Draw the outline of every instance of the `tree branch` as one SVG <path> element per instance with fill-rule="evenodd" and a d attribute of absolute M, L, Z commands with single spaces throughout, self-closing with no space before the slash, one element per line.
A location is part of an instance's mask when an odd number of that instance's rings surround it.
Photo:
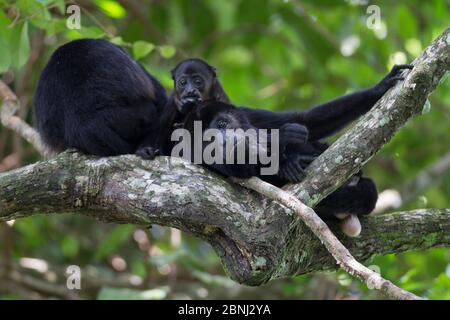
<path fill-rule="evenodd" d="M 4 82 L 0 80 L 0 97 L 3 101 L 2 107 L 0 111 L 0 119 L 2 124 L 6 127 L 16 132 L 26 140 L 42 155 L 46 157 L 52 155 L 49 149 L 45 146 L 36 130 L 30 126 L 19 117 L 17 115 L 19 108 L 18 104 L 18 100 L 16 96 Z"/>
<path fill-rule="evenodd" d="M 1 174 L 0 179 L 0 222 L 36 214 L 69 213 L 88 215 L 102 221 L 145 225 L 156 224 L 174 227 L 193 234 L 209 242 L 219 255 L 230 277 L 239 282 L 251 285 L 259 285 L 271 279 L 308 273 L 313 271 L 337 269 L 336 262 L 308 227 L 298 221 L 290 210 L 254 192 L 247 190 L 181 158 L 158 157 L 153 161 L 146 161 L 131 155 L 107 158 L 98 158 L 68 151 L 54 158 Z M 378 254 L 398 253 L 414 249 L 427 249 L 433 247 L 450 245 L 450 209 L 432 209 L 385 215 L 370 216 L 363 220 L 364 229 L 360 237 L 351 239 L 344 236 L 337 230 L 333 230 L 357 259 L 364 261 Z"/>

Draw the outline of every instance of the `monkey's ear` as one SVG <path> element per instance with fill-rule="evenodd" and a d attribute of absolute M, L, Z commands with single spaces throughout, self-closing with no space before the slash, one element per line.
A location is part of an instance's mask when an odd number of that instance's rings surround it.
<path fill-rule="evenodd" d="M 230 103 L 230 101 L 224 90 L 222 86 L 217 78 L 215 78 L 214 81 L 212 89 L 212 92 L 215 100 L 226 103 Z"/>
<path fill-rule="evenodd" d="M 175 68 L 170 71 L 172 80 L 175 80 L 175 76 L 176 68 Z"/>
<path fill-rule="evenodd" d="M 217 75 L 216 68 L 208 64 L 208 67 L 210 71 L 213 75 L 214 78 L 217 78 Z"/>

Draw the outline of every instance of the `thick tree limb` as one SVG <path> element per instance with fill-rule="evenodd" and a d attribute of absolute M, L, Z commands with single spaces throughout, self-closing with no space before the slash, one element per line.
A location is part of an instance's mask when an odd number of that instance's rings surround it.
<path fill-rule="evenodd" d="M 274 278 L 305 273 L 315 270 L 331 269 L 336 267 L 334 260 L 309 229 L 298 221 L 290 210 L 253 192 L 247 191 L 181 159 L 162 158 L 149 162 L 130 156 L 98 159 L 67 151 L 54 159 L 38 163 L 0 175 L 0 221 L 40 213 L 66 212 L 87 214 L 102 220 L 118 222 L 144 224 L 155 223 L 178 228 L 192 233 L 210 242 L 221 257 L 227 272 L 236 281 L 252 285 L 258 285 Z M 287 188 L 309 206 L 314 205 L 334 190 L 354 173 L 412 116 L 420 113 L 428 95 L 436 86 L 442 76 L 449 70 L 450 60 L 449 50 L 450 42 L 448 28 L 414 63 L 415 67 L 404 83 L 391 90 L 352 130 L 342 137 L 310 166 L 307 177 L 301 184 Z M 356 258 L 364 260 L 380 253 L 399 252 L 412 249 L 422 249 L 449 244 L 450 209 L 437 209 L 389 215 L 369 217 L 364 222 L 364 232 L 359 239 L 345 239 L 344 243 Z"/>
<path fill-rule="evenodd" d="M 159 157 L 153 161 L 146 161 L 130 155 L 108 158 L 85 156 L 69 151 L 54 158 L 1 174 L 0 179 L 0 222 L 41 213 L 66 213 L 85 214 L 104 221 L 144 225 L 157 224 L 178 228 L 191 233 L 211 243 L 221 258 L 227 273 L 236 281 L 251 285 L 258 285 L 274 278 L 297 275 L 319 270 L 337 269 L 336 262 L 308 227 L 300 223 L 293 223 L 296 219 L 292 211 L 256 193 L 229 182 L 205 169 L 178 158 Z M 336 229 L 338 235 L 356 259 L 364 261 L 376 255 L 450 245 L 450 209 L 431 209 L 369 217 L 363 220 L 364 228 L 360 238 L 346 238 Z"/>

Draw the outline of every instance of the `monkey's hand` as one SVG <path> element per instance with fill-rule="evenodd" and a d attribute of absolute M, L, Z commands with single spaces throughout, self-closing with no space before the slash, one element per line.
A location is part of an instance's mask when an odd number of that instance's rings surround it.
<path fill-rule="evenodd" d="M 152 160 L 158 155 L 161 155 L 161 153 L 159 149 L 153 147 L 145 146 L 137 149 L 136 154 L 137 155 L 143 158 L 143 159 Z"/>
<path fill-rule="evenodd" d="M 383 95 L 383 94 L 397 83 L 397 81 L 404 80 L 404 76 L 403 76 L 401 71 L 405 69 L 413 69 L 413 65 L 403 64 L 401 65 L 394 65 L 394 66 L 385 78 L 380 81 L 374 88 L 374 89 L 379 95 Z"/>
<path fill-rule="evenodd" d="M 306 143 L 308 139 L 309 133 L 308 129 L 304 126 L 296 123 L 288 123 L 281 126 L 280 131 L 280 147 L 284 147 L 289 144 L 302 145 Z"/>
<path fill-rule="evenodd" d="M 195 103 L 191 102 L 187 102 L 183 104 L 180 109 L 180 112 L 185 115 L 192 111 L 196 105 Z"/>
<path fill-rule="evenodd" d="M 283 179 L 293 183 L 299 183 L 304 179 L 305 175 L 304 171 L 307 166 L 317 157 L 313 155 L 291 154 L 281 162 L 279 171 L 278 176 Z"/>
<path fill-rule="evenodd" d="M 182 103 L 180 111 L 183 114 L 187 114 L 193 110 L 194 108 L 195 107 L 199 105 L 202 101 L 201 97 L 187 97 L 181 100 Z"/>

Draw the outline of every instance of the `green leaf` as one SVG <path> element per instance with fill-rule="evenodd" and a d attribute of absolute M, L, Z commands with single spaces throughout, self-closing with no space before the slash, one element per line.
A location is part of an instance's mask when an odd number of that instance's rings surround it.
<path fill-rule="evenodd" d="M 109 40 L 109 41 L 114 44 L 121 46 L 125 43 L 123 39 L 121 38 L 123 37 L 115 37 Z"/>
<path fill-rule="evenodd" d="M 2 48 L 2 52 L 0 55 L 0 74 L 6 72 L 9 68 L 11 64 L 11 57 L 10 50 L 8 44 L 8 43 L 5 39 L 0 37 L 0 48 Z"/>
<path fill-rule="evenodd" d="M 75 29 L 67 31 L 67 35 L 69 39 L 73 40 L 81 38 L 101 38 L 105 36 L 105 32 L 101 29 L 95 26 L 92 26 L 88 27 L 83 27 L 79 30 Z"/>
<path fill-rule="evenodd" d="M 116 19 L 120 19 L 124 17 L 126 15 L 126 11 L 117 1 L 103 0 L 96 0 L 95 2 L 97 6 L 99 6 L 105 13 L 107 15 L 111 17 Z"/>
<path fill-rule="evenodd" d="M 158 48 L 160 53 L 163 58 L 168 59 L 172 58 L 175 54 L 176 52 L 176 48 L 172 46 L 168 45 L 163 45 Z"/>
<path fill-rule="evenodd" d="M 135 59 L 140 59 L 148 55 L 155 47 L 155 45 L 151 43 L 145 41 L 141 41 L 141 40 L 133 43 L 133 55 Z"/>
<path fill-rule="evenodd" d="M 11 29 L 8 28 L 11 22 L 9 18 L 0 9 L 0 46 L 1 50 L 0 57 L 0 74 L 8 70 L 11 64 L 10 41 L 11 33 Z"/>
<path fill-rule="evenodd" d="M 42 29 L 47 29 L 47 27 L 52 25 L 52 16 L 45 4 L 39 1 L 22 0 L 18 0 L 16 3 L 18 10 L 22 16 L 26 16 L 30 17 L 30 23 Z"/>
<path fill-rule="evenodd" d="M 25 22 L 21 27 L 15 26 L 12 33 L 10 43 L 11 53 L 13 57 L 12 62 L 13 67 L 18 69 L 24 65 L 27 61 L 30 53 L 30 45 L 28 33 L 28 22 Z"/>

